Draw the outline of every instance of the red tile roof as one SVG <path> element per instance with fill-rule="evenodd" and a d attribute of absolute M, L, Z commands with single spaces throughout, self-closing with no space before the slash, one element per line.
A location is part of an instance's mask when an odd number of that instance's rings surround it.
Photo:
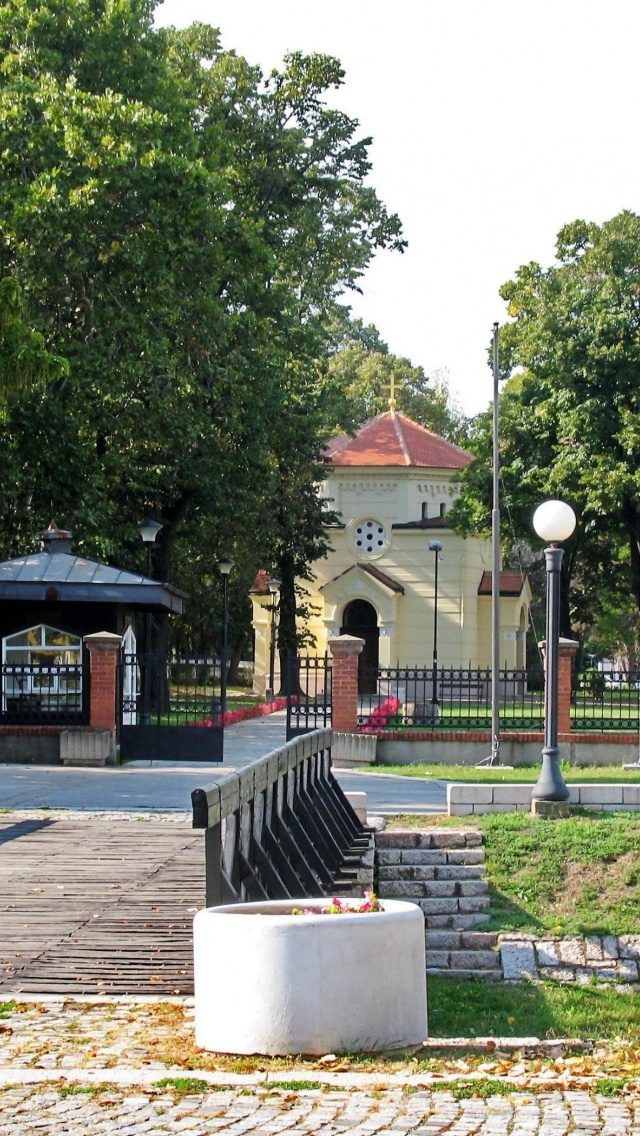
<path fill-rule="evenodd" d="M 500 595 L 511 596 L 519 596 L 524 586 L 525 578 L 523 574 L 518 572 L 502 571 L 500 574 Z M 492 571 L 484 571 L 478 589 L 478 595 L 492 595 Z"/>
<path fill-rule="evenodd" d="M 332 465 L 358 467 L 387 467 L 398 466 L 456 470 L 463 468 L 473 460 L 473 456 L 398 412 L 390 410 L 363 424 L 354 437 L 343 435 L 331 440 L 325 452 Z"/>

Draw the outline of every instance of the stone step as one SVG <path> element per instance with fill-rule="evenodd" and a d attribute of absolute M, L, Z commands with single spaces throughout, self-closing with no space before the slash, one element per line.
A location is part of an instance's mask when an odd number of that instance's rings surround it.
<path fill-rule="evenodd" d="M 378 864 L 378 877 L 381 881 L 404 880 L 428 880 L 458 880 L 462 881 L 483 879 L 485 874 L 485 868 L 478 865 L 466 866 L 432 865 L 415 864 L 411 865 L 399 864 L 386 865 Z"/>
<path fill-rule="evenodd" d="M 482 835 L 477 829 L 447 828 L 438 828 L 434 827 L 424 831 L 406 830 L 386 830 L 376 834 L 376 848 L 381 849 L 450 849 L 460 851 L 472 848 L 480 848 L 482 844 Z"/>
<path fill-rule="evenodd" d="M 470 898 L 486 898 L 488 903 L 488 885 L 486 880 L 477 879 L 465 880 L 446 880 L 411 879 L 407 880 L 379 880 L 378 887 L 378 893 L 381 898 L 412 899 Z"/>
<path fill-rule="evenodd" d="M 431 930 L 427 929 L 425 936 L 426 950 L 443 951 L 487 950 L 494 950 L 498 945 L 498 932 L 464 932 Z"/>

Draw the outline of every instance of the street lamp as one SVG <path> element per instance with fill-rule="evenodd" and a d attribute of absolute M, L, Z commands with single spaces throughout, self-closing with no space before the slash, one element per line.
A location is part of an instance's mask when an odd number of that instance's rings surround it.
<path fill-rule="evenodd" d="M 432 721 L 438 717 L 438 680 L 437 676 L 438 666 L 437 639 L 438 595 L 438 573 L 439 557 L 442 551 L 442 544 L 438 541 L 429 541 L 429 552 L 434 552 L 435 571 L 434 594 L 433 648 L 432 677 L 433 682 L 431 703 L 432 707 Z"/>
<path fill-rule="evenodd" d="M 148 725 L 150 713 L 150 678 L 151 631 L 152 627 L 151 612 L 148 608 L 145 612 L 143 650 L 144 659 L 143 672 L 143 690 L 141 720 L 141 724 Z M 150 518 L 146 518 L 136 526 L 141 538 L 147 549 L 147 567 L 146 571 L 147 579 L 151 579 L 151 548 L 164 525 Z"/>
<path fill-rule="evenodd" d="M 561 774 L 557 740 L 558 728 L 558 694 L 560 615 L 560 575 L 563 551 L 558 542 L 568 539 L 575 529 L 576 519 L 573 509 L 563 501 L 549 500 L 538 507 L 533 518 L 533 526 L 538 536 L 550 544 L 545 549 L 547 582 L 545 694 L 545 740 L 542 752 L 542 769 L 538 780 L 532 792 L 532 802 L 567 802 L 570 792 Z"/>
<path fill-rule="evenodd" d="M 268 702 L 274 699 L 274 693 L 275 658 L 276 638 L 276 626 L 275 622 L 276 610 L 276 601 L 280 591 L 281 581 L 274 577 L 269 580 L 267 585 L 271 598 L 270 650 L 269 655 L 269 689 L 266 695 Z"/>
<path fill-rule="evenodd" d="M 218 562 L 217 567 L 222 577 L 223 583 L 223 607 L 222 630 L 221 669 L 220 692 L 221 714 L 221 722 L 224 729 L 224 716 L 226 709 L 227 671 L 228 633 L 228 577 L 234 565 L 234 561 L 224 557 Z"/>

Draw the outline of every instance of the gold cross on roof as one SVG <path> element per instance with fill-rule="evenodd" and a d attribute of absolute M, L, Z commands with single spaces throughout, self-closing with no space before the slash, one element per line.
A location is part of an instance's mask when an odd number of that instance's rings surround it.
<path fill-rule="evenodd" d="M 392 372 L 389 383 L 382 384 L 382 391 L 389 389 L 390 395 L 388 402 L 389 410 L 395 410 L 397 405 L 395 396 L 396 390 L 396 379 Z M 402 385 L 400 380 L 398 385 Z"/>

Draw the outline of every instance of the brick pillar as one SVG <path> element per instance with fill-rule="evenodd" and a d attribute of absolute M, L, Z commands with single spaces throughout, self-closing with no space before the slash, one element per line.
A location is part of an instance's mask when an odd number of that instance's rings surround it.
<path fill-rule="evenodd" d="M 116 720 L 116 703 L 117 665 L 121 644 L 121 636 L 107 632 L 101 632 L 83 637 L 90 656 L 90 725 L 94 730 L 108 731 L 110 735 L 115 736 Z"/>
<path fill-rule="evenodd" d="M 558 675 L 558 735 L 568 734 L 571 729 L 571 713 L 572 673 L 573 659 L 580 644 L 576 641 L 560 637 L 559 642 Z M 539 644 L 546 658 L 546 641 Z"/>
<path fill-rule="evenodd" d="M 332 670 L 332 727 L 334 731 L 355 732 L 357 727 L 358 693 L 358 658 L 364 646 L 364 640 L 350 635 L 342 635 L 329 640 L 329 648 L 333 657 Z"/>

